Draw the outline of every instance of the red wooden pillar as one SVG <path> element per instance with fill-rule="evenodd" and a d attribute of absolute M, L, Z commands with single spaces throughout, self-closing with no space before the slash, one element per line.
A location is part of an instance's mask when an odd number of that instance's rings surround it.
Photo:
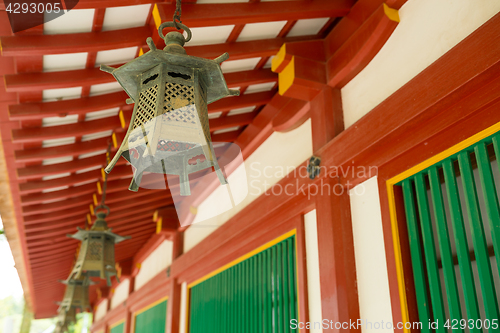
<path fill-rule="evenodd" d="M 181 284 L 176 277 L 171 277 L 169 283 L 171 284 L 167 310 L 167 333 L 178 333 L 179 331 L 180 318 L 181 304 Z M 172 262 L 176 260 L 183 253 L 184 239 L 184 233 L 177 231 L 173 236 L 173 247 Z"/>
<path fill-rule="evenodd" d="M 132 322 L 133 320 L 132 313 L 128 304 L 127 303 L 127 307 L 125 317 L 124 328 L 123 332 L 126 333 L 134 333 L 133 331 Z M 135 275 L 134 277 L 131 273 L 129 280 L 130 281 L 129 286 L 129 297 L 134 291 L 135 279 Z"/>
<path fill-rule="evenodd" d="M 328 319 L 334 328 L 336 323 L 355 322 L 359 317 L 359 308 L 357 291 L 353 241 L 349 196 L 346 188 L 341 185 L 338 178 L 323 178 L 322 189 L 316 199 L 320 276 L 323 320 Z M 333 330 L 345 332 L 359 332 L 360 329 L 344 328 Z"/>
<path fill-rule="evenodd" d="M 310 110 L 312 125 L 313 147 L 313 152 L 317 151 L 344 130 L 342 104 L 340 90 L 325 85 L 322 90 L 315 97 L 311 102 Z"/>

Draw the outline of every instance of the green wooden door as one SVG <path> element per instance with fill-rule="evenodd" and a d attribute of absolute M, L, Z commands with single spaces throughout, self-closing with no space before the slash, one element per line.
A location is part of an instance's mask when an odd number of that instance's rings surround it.
<path fill-rule="evenodd" d="M 295 243 L 294 235 L 194 286 L 190 288 L 189 333 L 282 333 L 299 331 L 291 328 L 290 321 L 298 318 Z"/>
<path fill-rule="evenodd" d="M 494 173 L 500 172 L 500 133 L 497 133 L 434 165 L 400 182 L 402 187 L 420 322 L 424 322 L 422 332 L 431 332 L 426 323 L 440 321 L 436 332 L 468 332 L 475 333 L 484 331 L 499 332 L 499 309 L 494 271 L 500 272 L 500 208 L 498 200 L 498 189 L 500 185 Z M 498 167 L 494 167 L 495 161 Z"/>
<path fill-rule="evenodd" d="M 145 311 L 141 312 L 135 316 L 135 333 L 165 333 L 166 323 L 167 300 L 166 300 L 150 308 Z"/>
<path fill-rule="evenodd" d="M 110 331 L 110 333 L 125 333 L 123 332 L 124 328 L 124 323 L 121 323 L 121 324 L 114 326 Z"/>

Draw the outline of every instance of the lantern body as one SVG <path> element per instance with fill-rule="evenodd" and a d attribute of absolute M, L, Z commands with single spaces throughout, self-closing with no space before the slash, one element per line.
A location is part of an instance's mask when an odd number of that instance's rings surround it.
<path fill-rule="evenodd" d="M 71 307 L 67 310 L 64 308 L 60 309 L 58 313 L 56 327 L 54 332 L 57 333 L 67 332 L 69 323 L 73 323 L 76 322 L 76 312 L 75 308 Z"/>
<path fill-rule="evenodd" d="M 107 215 L 102 214 L 98 214 L 98 218 L 90 230 L 83 230 L 79 228 L 77 234 L 67 236 L 82 241 L 80 249 L 76 263 L 68 279 L 80 279 L 85 272 L 88 276 L 95 276 L 107 280 L 107 284 L 111 286 L 111 276 L 116 276 L 115 261 L 115 244 L 129 238 L 120 236 L 111 232 L 103 218 Z"/>
<path fill-rule="evenodd" d="M 64 308 L 64 309 L 68 310 L 72 307 L 78 308 L 82 312 L 86 311 L 90 308 L 89 299 L 89 288 L 90 280 L 85 276 L 83 276 L 79 279 L 68 280 L 66 281 L 60 281 L 65 284 L 66 284 L 66 288 L 63 300 L 60 305 L 60 309 Z"/>
<path fill-rule="evenodd" d="M 104 171 L 109 173 L 121 155 L 134 166 L 134 177 L 128 189 L 138 191 L 143 172 L 179 175 L 181 195 L 190 195 L 189 174 L 205 169 L 213 167 L 222 185 L 228 182 L 219 166 L 211 142 L 207 105 L 226 96 L 237 94 L 229 91 L 219 65 L 221 61 L 205 59 L 186 55 L 181 45 L 171 46 L 165 48 L 176 52 L 161 51 L 154 48 L 143 55 L 116 69 L 106 66 L 100 68 L 113 74 L 117 80 L 135 103 L 134 110 L 127 133 L 117 153 Z M 167 45 L 172 42 L 166 41 Z"/>

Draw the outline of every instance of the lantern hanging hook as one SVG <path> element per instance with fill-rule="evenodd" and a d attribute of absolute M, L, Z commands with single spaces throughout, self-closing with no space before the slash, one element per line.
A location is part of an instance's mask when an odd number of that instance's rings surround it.
<path fill-rule="evenodd" d="M 163 33 L 163 29 L 169 27 L 173 27 L 177 29 L 178 30 L 182 29 L 183 30 L 187 33 L 187 38 L 185 38 L 185 42 L 189 42 L 191 40 L 192 34 L 190 29 L 185 25 L 181 23 L 171 22 L 164 22 L 159 26 L 158 31 L 160 38 L 165 39 L 165 37 Z M 178 27 L 175 26 L 177 25 Z"/>

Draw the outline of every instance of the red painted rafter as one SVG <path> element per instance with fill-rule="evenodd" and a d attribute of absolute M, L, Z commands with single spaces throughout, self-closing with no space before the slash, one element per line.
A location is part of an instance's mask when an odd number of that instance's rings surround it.
<path fill-rule="evenodd" d="M 14 143 L 37 142 L 44 140 L 54 139 L 85 135 L 99 132 L 108 131 L 122 130 L 120 121 L 117 116 L 116 118 L 107 118 L 73 124 L 56 126 L 57 127 L 49 127 L 18 129 L 12 131 L 12 140 Z M 246 115 L 237 115 L 221 119 L 210 119 L 209 121 L 211 130 L 215 131 L 221 129 L 249 124 L 253 119 L 252 115 L 244 114 Z M 126 119 L 130 120 L 130 115 L 125 117 Z M 241 99 L 245 99 L 247 98 L 242 96 Z M 248 96 L 252 97 L 250 94 Z"/>
<path fill-rule="evenodd" d="M 182 6 L 183 23 L 190 27 L 198 27 L 217 26 L 222 24 L 241 25 L 252 23 L 276 21 L 307 19 L 329 17 L 340 17 L 348 14 L 354 2 L 353 0 L 312 0 L 310 1 L 288 1 L 280 2 L 278 6 L 272 2 L 244 3 L 218 4 L 186 4 Z M 171 20 L 171 16 L 175 9 L 175 4 L 157 4 L 162 22 Z"/>
<path fill-rule="evenodd" d="M 105 150 L 107 149 L 110 138 L 106 137 L 107 138 L 102 138 L 78 143 L 61 146 L 33 149 L 17 150 L 14 152 L 16 162 L 41 162 L 42 160 L 68 156 L 76 157 L 80 155 Z M 116 134 L 117 142 L 121 142 L 124 136 L 124 132 Z"/>
<path fill-rule="evenodd" d="M 83 114 L 89 112 L 103 110 L 116 107 L 124 106 L 127 95 L 123 91 L 115 93 L 91 97 L 60 101 L 37 103 L 29 103 L 13 105 L 9 107 L 10 116 L 11 120 L 34 119 L 41 119 L 45 117 L 52 117 L 60 115 Z M 255 105 L 262 105 L 268 103 L 272 96 L 273 92 L 264 92 L 262 93 L 249 94 L 241 96 L 225 98 L 210 104 L 208 108 L 208 113 L 223 111 Z M 257 84 L 258 80 L 253 81 L 249 80 L 253 84 Z M 130 114 L 124 119 L 130 119 Z M 129 111 L 132 106 L 128 106 Z"/>
<path fill-rule="evenodd" d="M 120 119 L 117 116 L 112 118 L 107 118 L 89 121 L 80 123 L 50 127 L 31 128 L 12 130 L 12 142 L 17 143 L 36 142 L 40 142 L 43 140 L 55 139 L 79 136 L 112 130 L 121 129 Z"/>
<path fill-rule="evenodd" d="M 28 35 L 20 36 L 9 36 L 1 37 L 2 53 L 3 56 L 20 56 L 71 53 L 82 52 L 96 52 L 104 50 L 116 49 L 141 45 L 151 34 L 149 27 L 132 28 L 112 31 L 83 33 L 77 34 L 63 34 L 32 36 Z"/>
<path fill-rule="evenodd" d="M 92 9 L 113 7 L 138 5 L 145 4 L 153 4 L 157 2 L 157 0 L 79 0 L 73 9 Z M 5 4 L 2 2 L 0 2 L 0 10 L 5 10 Z"/>
<path fill-rule="evenodd" d="M 37 73 L 26 73 L 10 75 L 5 75 L 5 84 L 7 92 L 14 92 L 31 91 L 86 86 L 114 82 L 116 81 L 114 77 L 108 73 L 102 71 L 98 68 L 86 69 L 68 71 Z M 262 83 L 277 81 L 277 75 L 269 69 L 260 69 L 233 73 L 228 73 L 224 75 L 227 84 L 230 88 Z M 117 68 L 120 66 L 112 66 Z"/>
<path fill-rule="evenodd" d="M 129 97 L 124 91 L 113 93 L 75 99 L 50 102 L 28 103 L 9 105 L 9 114 L 10 120 L 39 119 L 46 117 L 50 117 L 62 115 L 83 114 L 90 112 L 125 106 L 125 100 Z"/>

